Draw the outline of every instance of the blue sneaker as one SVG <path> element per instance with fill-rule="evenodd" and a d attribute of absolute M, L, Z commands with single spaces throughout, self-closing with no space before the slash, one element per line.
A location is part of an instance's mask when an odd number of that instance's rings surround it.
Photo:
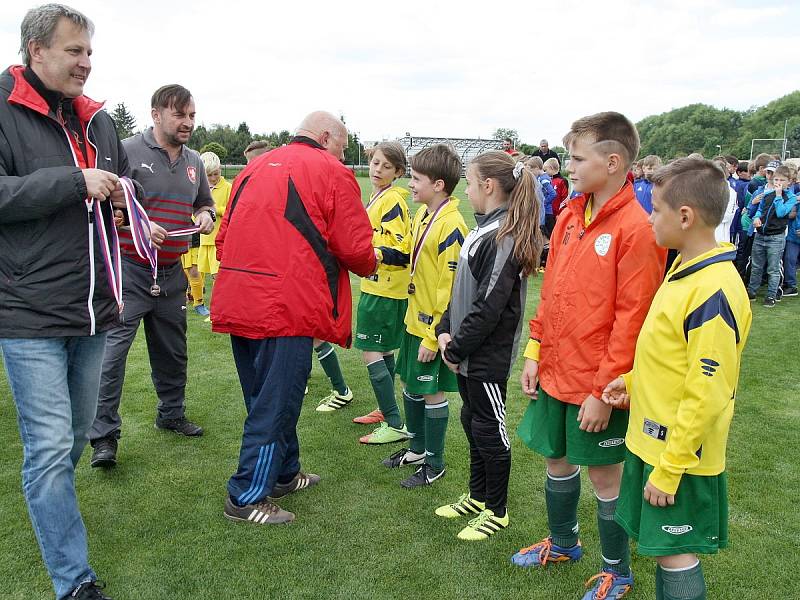
<path fill-rule="evenodd" d="M 211 314 L 210 313 L 209 309 L 203 304 L 201 304 L 194 307 L 195 312 L 202 316 L 207 317 Z"/>
<path fill-rule="evenodd" d="M 579 540 L 574 547 L 567 548 L 561 547 L 553 543 L 549 536 L 543 540 L 521 550 L 512 556 L 511 561 L 514 564 L 521 567 L 545 567 L 548 563 L 563 562 L 574 562 L 578 560 L 582 557 L 583 551 Z"/>
<path fill-rule="evenodd" d="M 633 584 L 633 574 L 629 571 L 628 577 L 621 575 L 608 568 L 604 568 L 601 572 L 589 579 L 586 583 L 587 588 L 594 582 L 592 589 L 588 590 L 582 598 L 582 600 L 618 600 L 624 597 L 632 590 Z"/>

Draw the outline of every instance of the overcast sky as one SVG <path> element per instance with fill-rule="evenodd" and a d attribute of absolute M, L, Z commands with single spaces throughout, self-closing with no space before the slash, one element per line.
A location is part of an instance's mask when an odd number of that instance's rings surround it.
<path fill-rule="evenodd" d="M 150 124 L 149 99 L 159 85 L 177 82 L 191 89 L 196 101 L 198 123 L 248 124 L 254 134 L 294 128 L 306 112 L 321 108 L 345 115 L 348 126 L 364 140 L 392 139 L 408 132 L 418 136 L 489 137 L 497 127 L 517 129 L 523 142 L 535 143 L 543 136 L 556 146 L 575 118 L 603 110 L 619 110 L 634 120 L 696 102 L 738 109 L 763 104 L 796 89 L 797 27 L 789 2 L 741 2 L 736 0 L 557 2 L 472 2 L 445 0 L 371 2 L 367 3 L 306 0 L 267 2 L 210 1 L 174 2 L 146 0 L 76 0 L 70 4 L 95 21 L 93 70 L 84 92 L 111 108 L 123 101 L 136 116 L 139 128 Z M 19 63 L 19 24 L 31 3 L 5 1 L 0 9 L 0 54 L 6 65 Z"/>

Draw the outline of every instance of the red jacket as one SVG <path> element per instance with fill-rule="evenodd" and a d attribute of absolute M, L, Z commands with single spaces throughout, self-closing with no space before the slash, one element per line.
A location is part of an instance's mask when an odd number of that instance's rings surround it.
<path fill-rule="evenodd" d="M 372 244 L 372 228 L 362 203 L 360 189 L 352 173 L 310 138 L 296 138 L 290 144 L 267 153 L 252 161 L 237 177 L 231 192 L 230 201 L 216 238 L 217 256 L 221 262 L 213 293 L 211 315 L 213 331 L 254 339 L 296 336 L 315 337 L 345 346 L 350 346 L 352 303 L 348 270 L 365 277 L 375 271 L 376 261 Z"/>
<path fill-rule="evenodd" d="M 551 182 L 553 187 L 556 192 L 556 196 L 552 203 L 553 212 L 554 216 L 558 216 L 565 206 L 569 195 L 569 185 L 564 177 L 558 174 L 551 178 Z"/>
<path fill-rule="evenodd" d="M 667 251 L 657 246 L 647 215 L 637 201 L 631 185 L 627 184 L 602 207 L 589 226 L 585 226 L 586 196 L 579 196 L 568 202 L 558 219 L 551 237 L 549 254 L 537 313 L 530 323 L 531 339 L 540 341 L 539 379 L 543 389 L 555 398 L 570 404 L 581 404 L 590 393 L 598 398 L 607 384 L 632 368 L 636 340 L 653 298 L 663 278 Z"/>

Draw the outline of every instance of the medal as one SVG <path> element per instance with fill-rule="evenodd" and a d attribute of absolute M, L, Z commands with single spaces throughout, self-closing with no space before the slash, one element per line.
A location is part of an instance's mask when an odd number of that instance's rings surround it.
<path fill-rule="evenodd" d="M 415 292 L 415 286 L 413 282 L 411 283 L 409 283 L 408 289 L 408 293 L 409 295 L 413 295 Z"/>
<path fill-rule="evenodd" d="M 161 292 L 160 286 L 155 283 L 150 287 L 150 292 L 151 296 L 156 297 L 160 296 L 160 290 Z"/>

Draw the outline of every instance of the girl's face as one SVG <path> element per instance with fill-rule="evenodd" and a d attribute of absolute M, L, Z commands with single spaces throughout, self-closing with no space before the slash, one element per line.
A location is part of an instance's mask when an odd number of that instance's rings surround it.
<path fill-rule="evenodd" d="M 374 153 L 369 165 L 369 170 L 370 180 L 374 189 L 380 189 L 390 185 L 399 176 L 397 168 L 390 162 L 386 158 L 379 148 Z"/>
<path fill-rule="evenodd" d="M 467 185 L 466 188 L 466 194 L 472 207 L 476 212 L 481 213 L 485 212 L 484 208 L 486 203 L 487 190 L 486 181 L 479 179 L 479 174 L 475 165 L 470 164 L 467 168 L 465 177 Z"/>

